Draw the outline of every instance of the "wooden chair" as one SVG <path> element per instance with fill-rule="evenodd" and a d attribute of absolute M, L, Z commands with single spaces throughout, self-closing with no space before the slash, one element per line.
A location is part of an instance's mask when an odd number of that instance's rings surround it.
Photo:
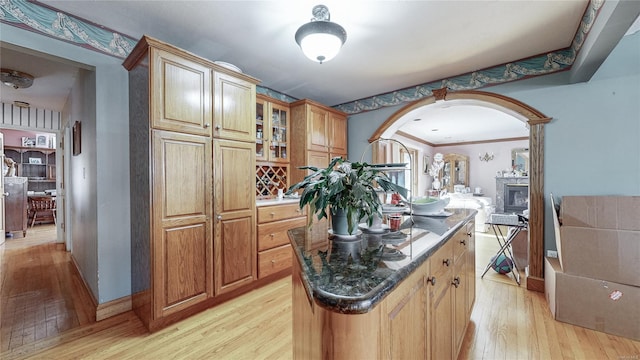
<path fill-rule="evenodd" d="M 56 222 L 56 201 L 55 197 L 47 196 L 32 196 L 28 198 L 29 202 L 29 210 L 32 216 L 31 227 L 33 227 L 38 217 L 43 218 L 53 218 L 54 225 Z"/>

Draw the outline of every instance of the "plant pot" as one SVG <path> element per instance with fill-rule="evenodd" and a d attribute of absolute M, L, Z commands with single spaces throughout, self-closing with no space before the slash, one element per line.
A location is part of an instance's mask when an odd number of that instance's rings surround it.
<path fill-rule="evenodd" d="M 331 208 L 331 219 L 332 231 L 333 235 L 340 236 L 356 236 L 358 229 L 357 225 L 358 225 L 357 219 L 352 220 L 353 228 L 350 232 L 348 226 L 347 212 L 343 209 L 337 208 Z"/>

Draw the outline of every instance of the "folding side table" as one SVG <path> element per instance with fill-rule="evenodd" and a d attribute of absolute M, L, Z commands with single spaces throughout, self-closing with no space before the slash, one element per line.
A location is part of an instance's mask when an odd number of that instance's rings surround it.
<path fill-rule="evenodd" d="M 528 219 L 522 215 L 492 214 L 489 220 L 486 224 L 490 225 L 499 244 L 500 248 L 493 258 L 489 262 L 482 273 L 481 278 L 485 275 L 488 270 L 497 262 L 498 258 L 501 254 L 510 260 L 512 265 L 511 273 L 512 273 L 515 281 L 520 285 L 520 273 L 513 255 L 511 247 L 511 244 L 520 232 L 528 227 Z M 505 236 L 500 228 L 501 225 L 510 227 Z"/>

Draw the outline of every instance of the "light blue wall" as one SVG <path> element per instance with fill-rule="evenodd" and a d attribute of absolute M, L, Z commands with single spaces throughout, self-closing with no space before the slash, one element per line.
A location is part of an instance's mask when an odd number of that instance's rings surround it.
<path fill-rule="evenodd" d="M 544 188 L 547 208 L 549 194 L 553 193 L 556 198 L 567 195 L 640 195 L 640 32 L 624 37 L 589 82 L 569 85 L 557 85 L 569 78 L 566 73 L 530 79 L 484 89 L 483 90 L 505 95 L 530 105 L 553 119 L 545 128 Z M 360 156 L 367 145 L 367 140 L 378 127 L 400 107 L 395 107 L 360 114 L 349 117 L 349 158 Z M 546 211 L 545 226 L 545 249 L 555 249 L 551 212 Z"/>
<path fill-rule="evenodd" d="M 95 106 L 75 105 L 74 115 L 81 118 L 69 118 L 70 121 L 81 120 L 83 124 L 82 154 L 72 158 L 72 175 L 79 189 L 75 190 L 73 182 L 67 190 L 69 199 L 78 199 L 79 212 L 74 215 L 79 217 L 69 220 L 73 227 L 74 248 L 78 248 L 77 260 L 85 279 L 99 304 L 130 295 L 130 248 L 128 138 L 128 75 L 120 59 L 28 31 L 0 23 L 1 41 L 92 66 L 96 69 L 83 83 L 93 87 L 84 92 L 82 99 L 91 102 L 95 99 Z"/>

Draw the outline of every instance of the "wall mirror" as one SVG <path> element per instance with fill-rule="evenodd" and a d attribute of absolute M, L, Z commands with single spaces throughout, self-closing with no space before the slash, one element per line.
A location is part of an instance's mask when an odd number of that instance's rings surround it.
<path fill-rule="evenodd" d="M 512 151 L 512 163 L 513 169 L 519 171 L 523 173 L 523 175 L 528 175 L 529 171 L 529 160 L 530 162 L 529 153 L 529 148 L 513 148 Z"/>

